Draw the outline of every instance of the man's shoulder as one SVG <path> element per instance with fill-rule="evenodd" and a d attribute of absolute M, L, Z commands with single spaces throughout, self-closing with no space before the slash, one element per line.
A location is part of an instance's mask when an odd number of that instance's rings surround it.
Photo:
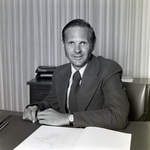
<path fill-rule="evenodd" d="M 115 74 L 118 74 L 119 73 L 121 77 L 122 73 L 122 69 L 120 65 L 115 61 L 110 59 L 105 58 L 101 56 L 98 57 L 98 58 L 100 62 L 100 65 L 101 67 L 99 76 L 102 78 L 103 78 L 104 81 L 111 77 Z"/>
<path fill-rule="evenodd" d="M 102 56 L 98 56 L 97 58 L 99 59 L 101 63 L 103 63 L 107 65 L 108 64 L 114 64 L 118 65 L 119 64 L 115 61 L 111 59 L 105 58 Z"/>
<path fill-rule="evenodd" d="M 120 65 L 115 61 L 111 59 L 105 58 L 101 56 L 96 57 L 100 60 L 101 68 L 106 68 L 104 69 L 109 68 L 115 68 L 122 69 Z"/>
<path fill-rule="evenodd" d="M 67 71 L 70 70 L 70 65 L 71 67 L 70 63 L 67 63 L 56 67 L 56 70 L 55 68 L 54 73 L 55 75 L 63 71 Z"/>

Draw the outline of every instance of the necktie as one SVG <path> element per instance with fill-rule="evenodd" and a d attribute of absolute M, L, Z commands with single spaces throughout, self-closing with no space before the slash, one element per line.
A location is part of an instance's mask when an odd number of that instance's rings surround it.
<path fill-rule="evenodd" d="M 76 71 L 73 76 L 73 83 L 72 83 L 69 97 L 69 108 L 71 113 L 75 112 L 76 110 L 76 101 L 78 93 L 79 87 L 79 83 L 81 79 L 81 75 L 80 75 L 79 71 Z"/>

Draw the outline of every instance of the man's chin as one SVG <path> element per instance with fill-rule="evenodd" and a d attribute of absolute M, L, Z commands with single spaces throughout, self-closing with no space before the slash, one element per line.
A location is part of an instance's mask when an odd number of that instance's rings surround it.
<path fill-rule="evenodd" d="M 86 64 L 82 63 L 83 64 L 79 63 L 81 64 L 77 63 L 72 64 L 74 63 L 71 64 L 75 67 L 73 68 L 75 68 L 78 70 L 84 66 Z M 78 68 L 79 69 L 77 69 L 77 68 Z"/>

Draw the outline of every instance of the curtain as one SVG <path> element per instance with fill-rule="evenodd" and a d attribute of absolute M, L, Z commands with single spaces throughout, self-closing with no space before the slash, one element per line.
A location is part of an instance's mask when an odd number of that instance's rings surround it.
<path fill-rule="evenodd" d="M 94 52 L 95 55 L 101 55 L 107 58 L 117 61 L 123 69 L 123 75 L 129 75 L 135 78 L 150 78 L 150 0 L 0 0 L 0 109 L 23 111 L 26 105 L 29 104 L 29 87 L 26 82 L 35 77 L 35 71 L 37 67 L 41 65 L 56 66 L 66 63 L 68 61 L 65 56 L 62 44 L 61 32 L 64 26 L 71 20 L 77 18 L 84 19 L 89 22 L 94 29 L 97 37 L 97 40 Z"/>

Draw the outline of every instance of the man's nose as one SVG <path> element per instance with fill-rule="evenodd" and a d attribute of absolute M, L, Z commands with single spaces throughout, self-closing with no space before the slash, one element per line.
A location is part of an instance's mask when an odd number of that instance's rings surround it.
<path fill-rule="evenodd" d="M 76 44 L 75 51 L 77 53 L 81 52 L 81 49 L 80 44 Z"/>

